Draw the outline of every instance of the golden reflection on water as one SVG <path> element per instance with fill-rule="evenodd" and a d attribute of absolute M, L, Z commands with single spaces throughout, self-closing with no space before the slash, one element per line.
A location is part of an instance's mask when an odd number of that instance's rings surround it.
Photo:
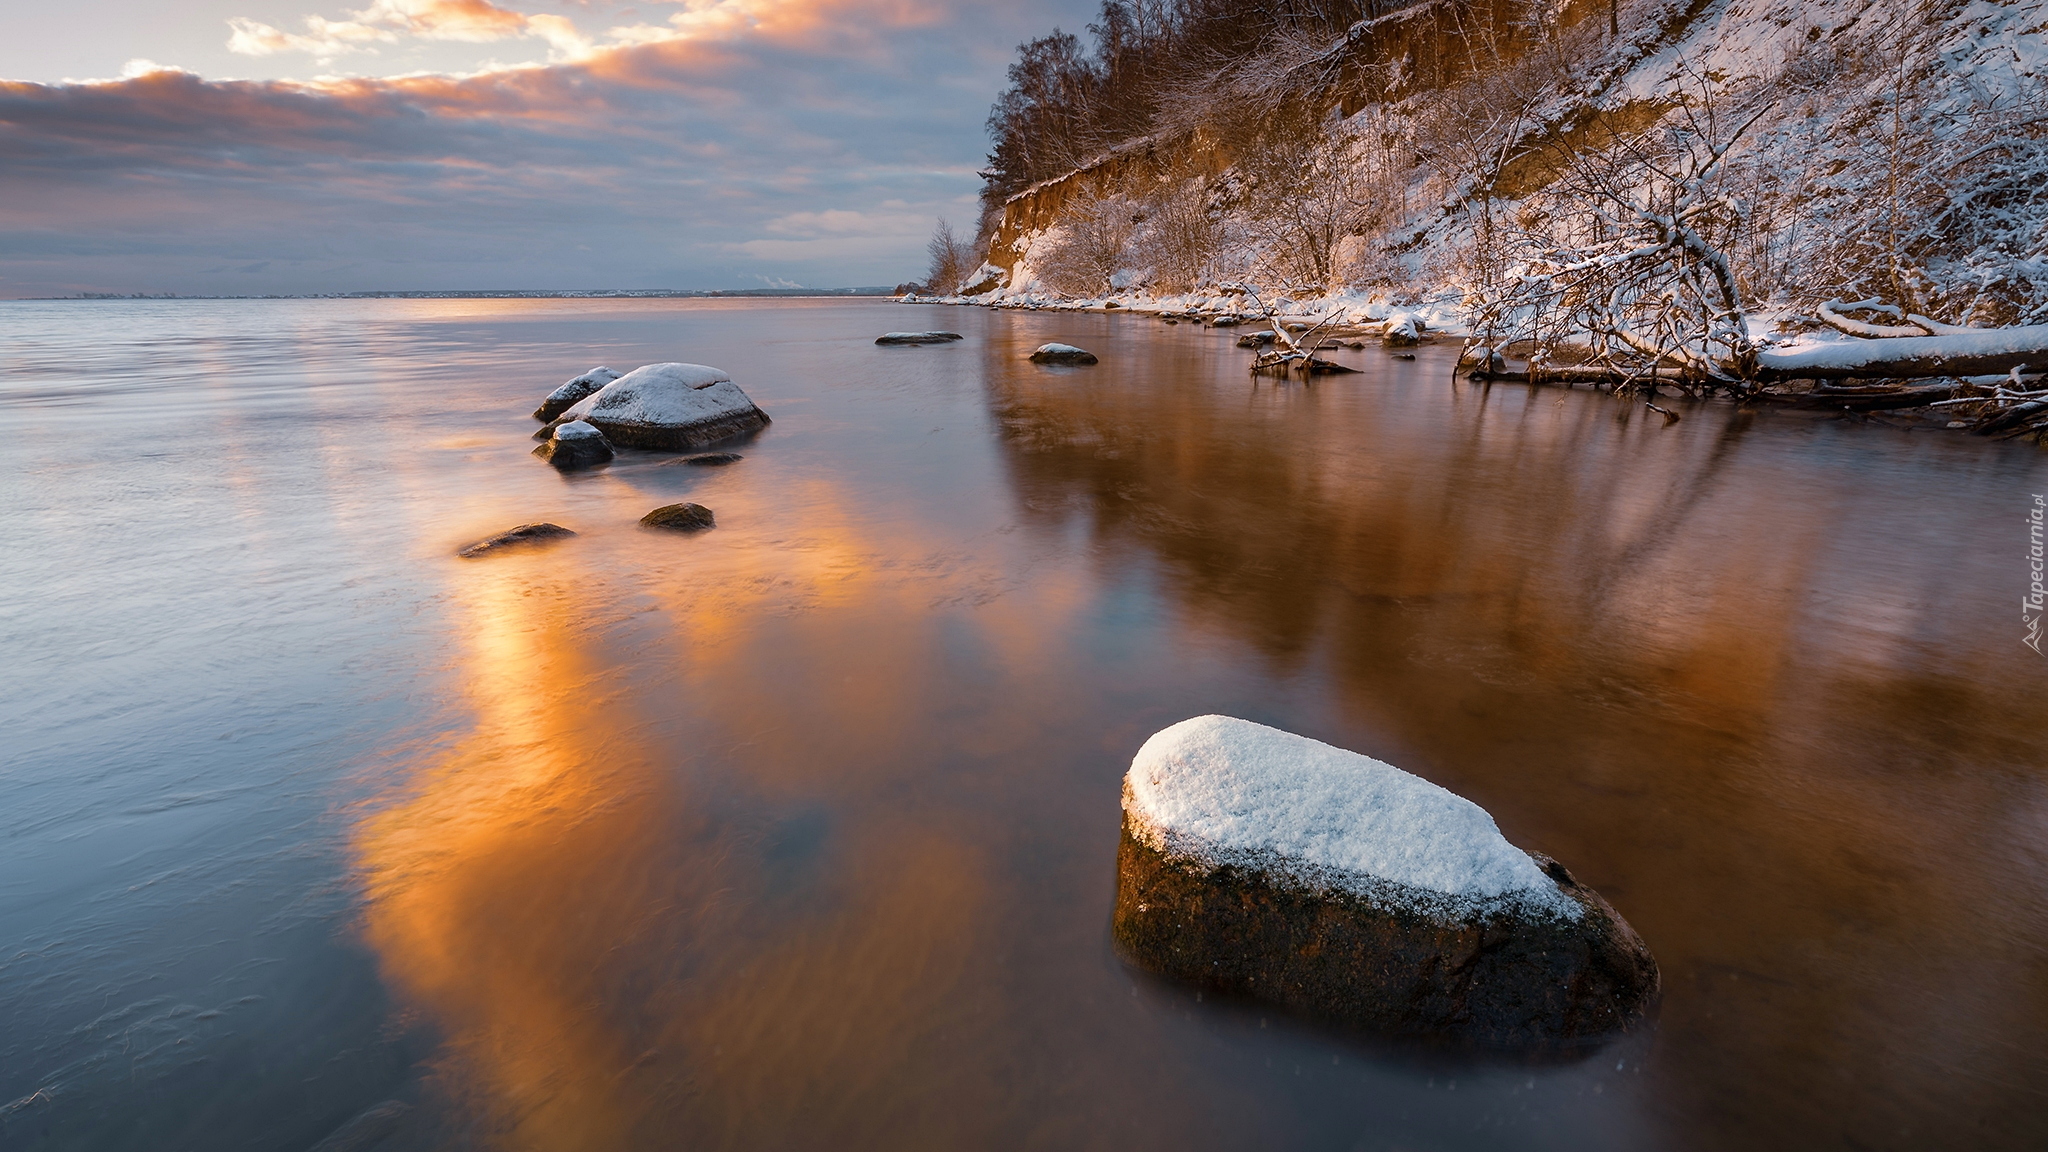
<path fill-rule="evenodd" d="M 2030 954 L 2048 941 L 2039 903 L 2042 728 L 2010 705 L 2045 682 L 1980 609 L 1985 590 L 1961 586 L 1944 556 L 1908 534 L 1916 492 L 1863 460 L 1808 465 L 1795 427 L 1758 439 L 1753 417 L 1707 407 L 1675 433 L 1600 401 L 1512 390 L 1485 415 L 1435 428 L 1396 408 L 1338 410 L 1346 393 L 1299 394 L 1200 421 L 1149 389 L 1078 390 L 1025 383 L 994 390 L 1014 478 L 1033 517 L 1052 524 L 1083 515 L 1105 547 L 1157 556 L 1186 619 L 1230 635 L 1284 671 L 1328 667 L 1339 699 L 1323 724 L 1488 806 L 1512 840 L 1559 855 L 1616 901 L 1658 952 L 1665 974 L 1662 1095 L 1672 1129 L 1709 1148 L 1821 1132 L 1884 1147 L 1930 1115 L 1999 1115 L 1979 1135 L 2010 1141 L 2026 1122 L 1994 1103 L 2000 1084 L 2048 1072 L 2034 1015 L 1996 1007 L 2029 1000 Z M 1854 451 L 1911 457 L 1881 431 Z M 1845 1111 L 1837 1084 L 1878 1085 Z M 1921 459 L 1908 484 L 1937 483 Z M 1728 1115 L 1731 1091 L 1750 1104 Z"/>
<path fill-rule="evenodd" d="M 1101 957 L 1117 773 L 1148 729 L 1201 710 L 1241 707 L 1410 767 L 1487 805 L 1513 841 L 1557 854 L 1614 900 L 1658 952 L 1668 986 L 1650 1085 L 1596 1121 L 1610 1135 L 1642 1115 L 1672 1148 L 1839 1136 L 1888 1147 L 1902 1124 L 1981 1105 L 2006 1143 L 2027 1124 L 1997 1084 L 2001 1059 L 2036 1069 L 2028 973 L 2047 932 L 2037 906 L 2040 732 L 2001 703 L 2002 686 L 2039 686 L 1942 598 L 1948 572 L 1915 541 L 1845 537 L 1887 493 L 1728 410 L 1695 411 L 1675 432 L 1600 398 L 1456 393 L 1448 403 L 1376 404 L 1367 386 L 1205 391 L 1175 377 L 1024 375 L 989 368 L 995 461 L 1002 504 L 994 522 L 937 525 L 870 460 L 781 457 L 774 482 L 714 480 L 719 529 L 691 541 L 604 528 L 543 554 L 457 567 L 447 585 L 468 729 L 362 825 L 356 843 L 369 893 L 365 932 L 392 984 L 444 1037 L 435 1083 L 484 1146 L 540 1150 L 669 1146 L 989 1146 L 1071 1122 L 1047 1147 L 1102 1143 L 1139 1096 L 1153 1102 L 1135 1146 L 1227 1146 L 1230 1092 L 1277 1116 L 1290 1098 L 1170 1049 L 1189 1035 L 1090 997 L 1127 994 Z M 648 475 L 622 465 L 584 486 L 624 525 L 656 500 Z"/>
<path fill-rule="evenodd" d="M 824 1131 L 946 1144 L 1009 1108 L 985 1061 L 965 1057 L 970 1033 L 952 1025 L 993 1011 L 962 976 L 989 933 L 988 861 L 967 828 L 931 821 L 901 786 L 925 765 L 899 754 L 935 698 L 934 611 L 989 594 L 991 557 L 967 558 L 887 522 L 864 521 L 830 485 L 796 483 L 775 502 L 804 509 L 801 530 L 757 548 L 739 527 L 679 547 L 676 538 L 637 532 L 594 546 L 462 566 L 450 586 L 463 649 L 455 655 L 474 723 L 449 751 L 414 771 L 400 799 L 365 819 L 355 840 L 369 899 L 364 932 L 391 983 L 444 1037 L 434 1084 L 489 1146 L 531 1150 L 643 1148 L 690 1136 L 708 1145 L 802 1143 Z M 1006 663 L 1031 665 L 1043 631 L 1078 594 L 1053 579 L 978 619 Z M 977 756 L 1028 741 L 992 704 L 955 733 L 955 749 Z M 756 510 L 737 492 L 720 503 L 721 520 L 744 526 Z M 633 603 L 593 615 L 590 604 Z"/>

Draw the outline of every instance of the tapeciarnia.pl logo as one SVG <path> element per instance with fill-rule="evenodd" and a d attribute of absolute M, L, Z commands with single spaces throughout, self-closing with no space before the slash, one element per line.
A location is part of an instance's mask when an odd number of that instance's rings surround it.
<path fill-rule="evenodd" d="M 2048 512 L 2048 501 L 2043 494 L 2034 494 L 2028 520 L 2030 584 L 2028 592 L 2023 599 L 2023 623 L 2026 630 L 2023 643 L 2038 654 L 2043 654 L 2041 645 L 2044 608 L 2044 600 L 2048 600 L 2048 589 L 2044 589 L 2044 512 Z"/>

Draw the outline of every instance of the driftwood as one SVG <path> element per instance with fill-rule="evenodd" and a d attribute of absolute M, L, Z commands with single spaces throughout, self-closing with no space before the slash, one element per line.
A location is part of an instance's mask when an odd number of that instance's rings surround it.
<path fill-rule="evenodd" d="M 1235 288 L 1250 296 L 1269 322 L 1275 347 L 1272 351 L 1262 352 L 1255 359 L 1250 369 L 1253 374 L 1276 372 L 1283 374 L 1299 369 L 1304 375 L 1354 373 L 1356 369 L 1313 355 L 1315 351 L 1323 350 L 1323 345 L 1317 342 L 1317 334 L 1343 314 L 1341 309 L 1308 326 L 1297 337 L 1249 285 L 1225 284 L 1224 288 Z M 1251 336 L 1239 340 L 1239 345 L 1244 347 Z"/>
<path fill-rule="evenodd" d="M 1794 407 L 1851 411 L 1870 411 L 1893 410 L 1927 406 L 1936 402 L 1956 398 L 1961 385 L 1938 385 L 1929 387 L 1906 389 L 1876 389 L 1860 390 L 1818 389 L 1794 400 Z"/>
<path fill-rule="evenodd" d="M 1936 335 L 1900 336 L 1847 341 L 1789 353 L 1764 350 L 1757 353 L 1753 378 L 1763 382 L 1803 379 L 1885 378 L 1892 379 L 1998 375 L 2029 367 L 2039 370 L 2048 367 L 2048 324 L 1997 329 L 1951 330 Z"/>

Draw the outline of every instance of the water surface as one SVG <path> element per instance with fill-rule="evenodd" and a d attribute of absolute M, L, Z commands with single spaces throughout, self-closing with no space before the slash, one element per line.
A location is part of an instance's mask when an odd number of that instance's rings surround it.
<path fill-rule="evenodd" d="M 1677 424 L 1595 394 L 1453 383 L 1446 351 L 1347 354 L 1367 371 L 1310 385 L 1251 382 L 1227 333 L 1139 320 L 834 301 L 252 301 L 0 303 L 0 459 L 12 512 L 0 566 L 0 1144 L 9 1149 L 225 1149 L 442 1148 L 2035 1148 L 2048 1141 L 2047 664 L 2020 644 L 2026 509 L 2048 473 L 2036 449 L 1864 423 L 1700 405 Z M 1533 1063 L 1388 1046 L 1154 982 L 1120 964 L 1108 942 L 1120 775 L 1146 734 L 1205 711 L 1242 715 L 1384 758 L 1485 804 L 1511 840 L 1561 858 L 1627 915 L 1661 960 L 1667 992 L 1651 1025 L 1577 1061 Z M 776 419 L 730 468 L 672 467 L 645 453 L 566 479 L 527 455 L 539 396 L 582 369 L 670 359 L 721 365 Z M 458 545 L 536 519 L 581 533 L 556 547 L 461 562 Z M 637 529 L 641 513 L 684 498 L 713 507 L 720 527 L 690 538 Z M 1055 338 L 1101 353 L 1098 368 L 1038 368 L 1022 356 Z M 874 334 L 934 326 L 968 335 L 952 347 L 875 348 Z"/>

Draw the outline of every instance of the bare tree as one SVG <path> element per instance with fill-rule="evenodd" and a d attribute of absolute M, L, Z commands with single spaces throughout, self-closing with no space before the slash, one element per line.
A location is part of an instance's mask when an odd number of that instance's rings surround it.
<path fill-rule="evenodd" d="M 1137 239 L 1131 254 L 1134 263 L 1150 267 L 1152 288 L 1165 292 L 1186 292 L 1198 287 L 1209 276 L 1221 237 L 1221 226 L 1210 206 L 1207 185 L 1198 178 L 1171 183 L 1145 204 L 1145 226 Z"/>
<path fill-rule="evenodd" d="M 1128 266 L 1132 245 L 1144 216 L 1142 208 L 1124 195 L 1082 197 L 1070 202 L 1059 228 L 1039 241 L 1031 255 L 1031 267 L 1038 278 L 1058 292 L 1072 296 L 1093 296 L 1108 292 L 1116 275 Z"/>
<path fill-rule="evenodd" d="M 964 280 L 982 263 L 973 242 L 956 234 L 949 221 L 940 218 L 927 245 L 929 260 L 927 276 L 927 289 L 935 294 L 948 295 L 958 291 Z"/>
<path fill-rule="evenodd" d="M 1741 288 L 1726 252 L 1727 243 L 1745 224 L 1742 208 L 1717 181 L 1727 152 L 1762 112 L 1755 109 L 1736 125 L 1725 124 L 1709 91 L 1705 100 L 1683 108 L 1673 124 L 1605 149 L 1573 155 L 1565 176 L 1543 194 L 1506 249 L 1512 265 L 1497 280 L 1479 286 L 1476 312 L 1483 341 L 1494 348 L 1525 340 L 1544 351 L 1583 340 L 1597 368 L 1648 391 L 1665 382 L 1693 390 L 1751 391 L 1756 356 Z"/>

